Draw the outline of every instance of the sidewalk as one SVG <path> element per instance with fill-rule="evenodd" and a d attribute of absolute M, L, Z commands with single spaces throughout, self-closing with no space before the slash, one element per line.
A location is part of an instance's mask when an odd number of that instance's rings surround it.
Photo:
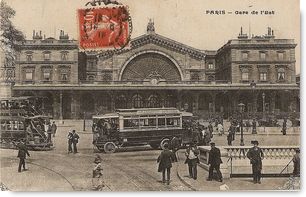
<path fill-rule="evenodd" d="M 188 168 L 187 164 L 184 164 L 184 158 L 182 154 L 180 156 L 180 160 L 178 164 L 177 176 L 194 190 L 197 191 L 220 191 L 220 185 L 223 189 L 225 184 L 229 187 L 226 189 L 230 191 L 263 190 L 277 190 L 282 187 L 288 182 L 288 178 L 263 178 L 260 184 L 254 184 L 251 178 L 238 178 L 224 179 L 222 183 L 215 181 L 206 181 L 209 172 L 199 166 L 198 167 L 198 176 L 196 180 L 189 178 Z"/>

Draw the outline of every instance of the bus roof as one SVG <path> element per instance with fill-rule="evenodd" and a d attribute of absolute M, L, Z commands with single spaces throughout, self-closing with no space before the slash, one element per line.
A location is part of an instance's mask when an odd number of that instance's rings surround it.
<path fill-rule="evenodd" d="M 39 96 L 22 96 L 18 97 L 0 97 L 1 102 L 2 101 L 11 100 L 27 100 L 37 98 L 45 98 L 47 97 Z"/>
<path fill-rule="evenodd" d="M 136 108 L 138 109 L 132 108 L 134 109 L 117 109 L 115 113 L 111 113 L 100 115 L 96 115 L 92 117 L 95 119 L 116 118 L 118 118 L 120 115 L 125 116 L 135 116 L 146 115 L 150 115 L 177 114 L 182 114 L 183 117 L 192 117 L 193 115 L 192 113 L 183 111 L 184 112 L 182 112 L 175 108 Z"/>

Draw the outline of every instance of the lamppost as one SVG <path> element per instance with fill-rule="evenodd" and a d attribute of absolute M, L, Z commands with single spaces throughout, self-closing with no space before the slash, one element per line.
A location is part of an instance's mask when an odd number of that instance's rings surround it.
<path fill-rule="evenodd" d="M 244 146 L 244 142 L 243 129 L 243 113 L 245 105 L 246 104 L 241 103 L 239 104 L 238 105 L 240 113 L 240 126 L 241 132 L 240 130 L 241 136 L 240 146 Z"/>
<path fill-rule="evenodd" d="M 265 123 L 266 125 L 265 116 L 265 93 L 262 93 L 263 104 L 262 108 L 263 106 L 263 114 L 262 118 L 264 121 L 264 126 L 263 124 L 264 128 L 264 133 L 265 131 Z"/>
<path fill-rule="evenodd" d="M 85 114 L 87 113 L 83 112 L 83 131 L 85 131 Z"/>

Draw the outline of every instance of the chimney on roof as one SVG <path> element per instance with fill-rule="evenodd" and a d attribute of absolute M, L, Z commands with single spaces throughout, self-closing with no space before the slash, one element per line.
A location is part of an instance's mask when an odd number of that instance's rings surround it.
<path fill-rule="evenodd" d="M 241 25 L 241 27 L 240 32 L 238 36 L 238 39 L 247 39 L 248 37 L 248 35 L 243 33 L 243 29 Z"/>

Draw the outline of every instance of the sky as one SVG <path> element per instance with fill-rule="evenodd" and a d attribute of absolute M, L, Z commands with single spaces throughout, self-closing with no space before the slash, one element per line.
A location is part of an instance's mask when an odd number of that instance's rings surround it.
<path fill-rule="evenodd" d="M 294 39 L 298 45 L 296 49 L 296 61 L 297 73 L 300 72 L 300 16 L 299 0 L 204 0 L 118 0 L 125 5 L 128 5 L 132 19 L 133 25 L 132 39 L 146 33 L 146 26 L 150 18 L 154 19 L 156 33 L 198 49 L 203 50 L 217 50 L 230 39 L 235 39 L 240 31 L 240 27 L 243 27 L 244 32 L 256 35 L 262 35 L 267 33 L 267 26 L 271 27 L 274 31 L 276 38 L 283 39 Z M 26 34 L 27 39 L 31 39 L 33 30 L 41 31 L 48 37 L 59 37 L 59 30 L 63 30 L 70 35 L 70 38 L 78 39 L 76 10 L 83 7 L 90 0 L 4 0 L 16 11 L 16 15 L 13 20 L 15 25 Z M 207 14 L 210 10 L 225 11 L 225 15 Z M 260 11 L 274 11 L 274 15 L 262 15 Z M 249 14 L 235 14 L 236 11 L 248 11 Z M 258 10 L 259 14 L 253 15 L 249 12 Z M 232 15 L 227 13 L 232 11 Z"/>

